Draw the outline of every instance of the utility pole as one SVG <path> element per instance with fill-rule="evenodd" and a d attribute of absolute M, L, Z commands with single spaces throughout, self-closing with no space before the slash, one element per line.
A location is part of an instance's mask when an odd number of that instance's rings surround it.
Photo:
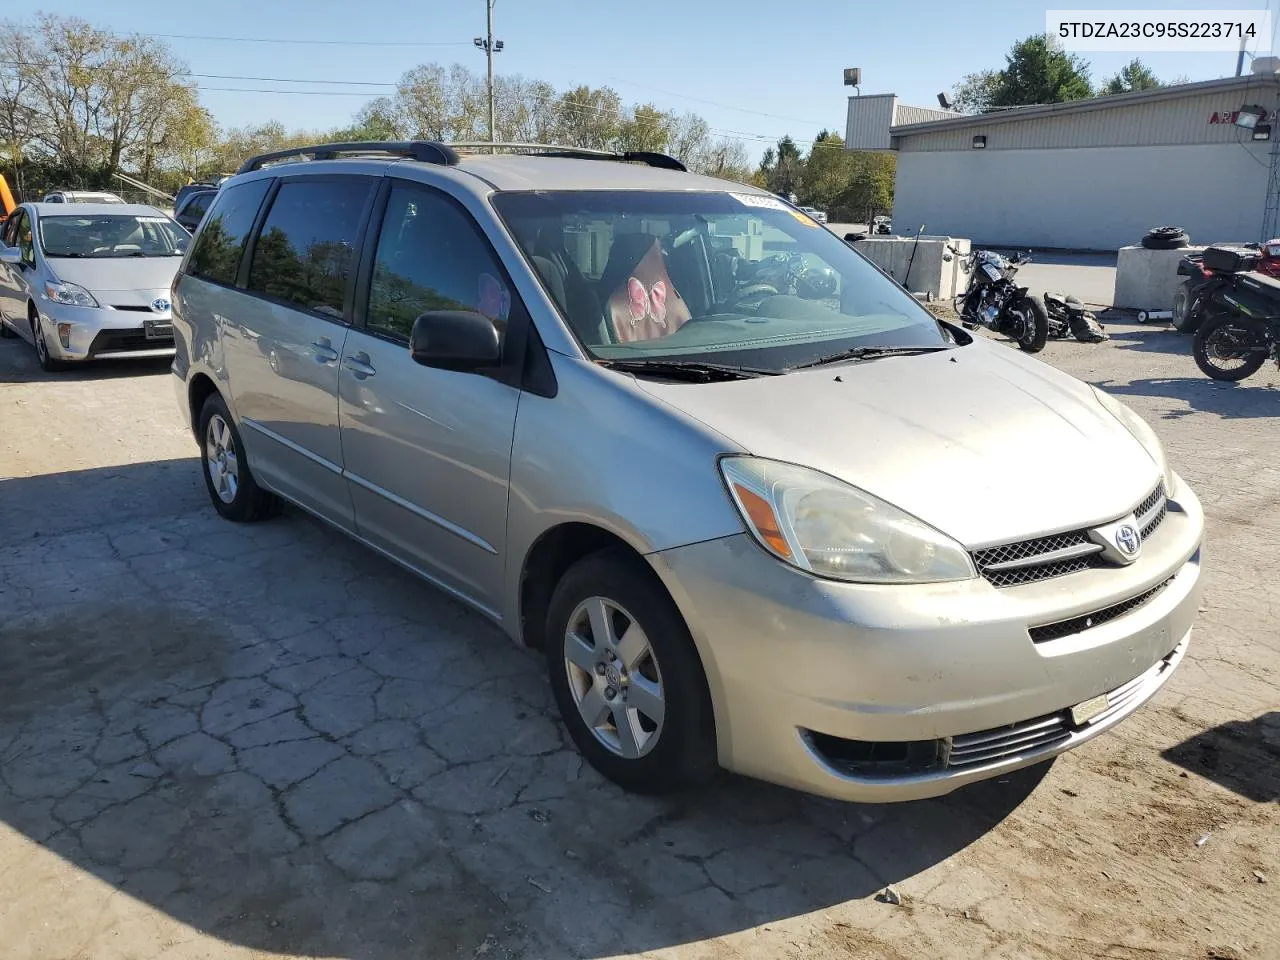
<path fill-rule="evenodd" d="M 493 8 L 495 0 L 485 0 L 486 6 L 486 38 L 474 38 L 474 45 L 486 52 L 487 62 L 488 127 L 490 143 L 496 142 L 495 98 L 493 72 L 493 57 L 496 52 L 500 52 L 503 48 L 503 41 L 493 39 Z"/>

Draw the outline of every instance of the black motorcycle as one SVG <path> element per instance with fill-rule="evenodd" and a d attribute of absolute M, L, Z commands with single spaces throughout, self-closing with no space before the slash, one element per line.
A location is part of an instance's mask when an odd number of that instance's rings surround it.
<path fill-rule="evenodd" d="M 956 246 L 948 244 L 950 252 L 961 259 L 961 267 L 970 277 L 966 290 L 957 299 L 956 308 L 963 325 L 970 329 L 981 326 L 1004 335 L 1015 341 L 1021 349 L 1029 353 L 1039 352 L 1045 345 L 1049 331 L 1049 319 L 1044 303 L 1037 297 L 1028 293 L 1028 288 L 1017 285 L 1014 280 L 1018 268 L 1030 260 L 1030 256 L 1016 255 L 1010 258 L 987 250 L 975 250 L 966 256 Z"/>
<path fill-rule="evenodd" d="M 1255 273 L 1232 275 L 1230 284 L 1215 290 L 1211 296 L 1214 303 L 1213 317 L 1204 321 L 1194 336 L 1193 354 L 1197 365 L 1208 377 L 1222 381 L 1240 381 L 1257 372 L 1269 358 L 1280 366 L 1280 281 Z"/>

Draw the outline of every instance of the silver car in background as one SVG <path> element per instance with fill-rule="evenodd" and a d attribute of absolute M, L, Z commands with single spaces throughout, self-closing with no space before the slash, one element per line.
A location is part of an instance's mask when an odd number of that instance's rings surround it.
<path fill-rule="evenodd" d="M 253 159 L 221 187 L 174 284 L 177 401 L 193 427 L 213 508 L 233 522 L 264 520 L 286 499 L 442 588 L 546 655 L 550 685 L 569 733 L 592 765 L 628 789 L 656 791 L 693 783 L 720 767 L 836 798 L 888 802 L 931 796 L 1055 756 L 1120 723 L 1165 684 L 1186 652 L 1201 590 L 1202 508 L 1146 423 L 1118 400 L 1045 364 L 937 319 L 848 245 L 786 202 L 754 188 L 688 173 L 671 157 L 521 146 L 527 155 L 474 155 L 441 143 L 318 145 Z"/>
<path fill-rule="evenodd" d="M 43 369 L 50 372 L 75 362 L 104 358 L 170 357 L 174 350 L 169 288 L 190 238 L 186 231 L 158 209 L 147 205 L 30 203 L 19 206 L 4 224 L 0 247 L 0 335 L 15 333 L 33 344 Z"/>

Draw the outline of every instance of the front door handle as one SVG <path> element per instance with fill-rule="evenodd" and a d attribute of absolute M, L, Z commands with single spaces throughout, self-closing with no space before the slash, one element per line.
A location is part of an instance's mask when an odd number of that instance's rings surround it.
<path fill-rule="evenodd" d="M 363 352 L 345 357 L 344 364 L 356 379 L 363 380 L 376 375 L 376 369 L 371 363 L 368 354 Z"/>
<path fill-rule="evenodd" d="M 322 337 L 310 344 L 314 350 L 314 356 L 317 362 L 324 364 L 336 363 L 339 359 L 339 355 L 337 351 L 333 349 L 331 342 L 328 337 Z"/>

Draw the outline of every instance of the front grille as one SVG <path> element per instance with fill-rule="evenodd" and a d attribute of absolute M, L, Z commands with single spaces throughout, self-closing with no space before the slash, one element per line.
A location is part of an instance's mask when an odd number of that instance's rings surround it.
<path fill-rule="evenodd" d="M 996 587 L 1007 587 L 1041 581 L 1108 565 L 1102 554 L 1102 547 L 1092 540 L 1087 528 L 978 550 L 971 554 L 980 574 Z M 1167 499 L 1163 482 L 1132 511 L 1137 519 L 1140 537 L 1145 541 L 1167 516 Z"/>
<path fill-rule="evenodd" d="M 142 312 L 149 313 L 153 311 L 150 306 L 142 305 L 112 305 L 112 309 L 123 311 Z"/>
<path fill-rule="evenodd" d="M 1033 642 L 1040 643 L 1059 639 L 1079 633 L 1117 619 L 1142 606 L 1165 588 L 1169 581 L 1165 581 L 1157 586 L 1127 600 L 1088 614 L 1053 623 L 1030 628 L 1029 632 Z"/>

